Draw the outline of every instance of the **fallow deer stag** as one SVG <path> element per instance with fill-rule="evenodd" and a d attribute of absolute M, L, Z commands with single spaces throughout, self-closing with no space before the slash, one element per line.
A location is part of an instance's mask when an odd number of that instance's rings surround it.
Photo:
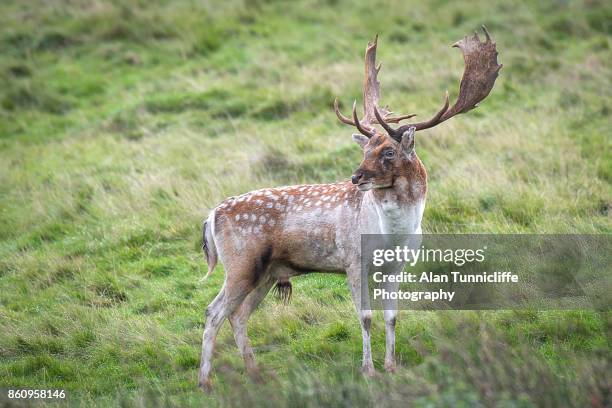
<path fill-rule="evenodd" d="M 332 184 L 300 185 L 262 189 L 227 199 L 211 212 L 203 226 L 203 247 L 208 263 L 208 276 L 220 259 L 225 268 L 225 280 L 221 290 L 206 310 L 206 320 L 203 338 L 199 384 L 205 390 L 211 387 L 211 362 L 216 335 L 227 317 L 249 374 L 258 374 L 253 352 L 247 337 L 247 322 L 250 315 L 274 285 L 285 301 L 291 294 L 290 278 L 313 271 L 346 273 L 353 301 L 360 319 L 363 344 L 362 370 L 367 375 L 374 375 L 370 341 L 371 311 L 361 309 L 360 239 L 362 234 L 382 234 L 389 233 L 420 234 L 427 189 L 427 173 L 414 148 L 414 132 L 433 127 L 456 115 L 471 110 L 490 93 L 502 64 L 498 64 L 496 46 L 483 25 L 486 40 L 482 43 L 476 33 L 452 45 L 462 50 L 465 66 L 456 103 L 449 108 L 448 91 L 442 108 L 430 120 L 393 127 L 389 123 L 397 123 L 414 115 L 393 116 L 389 109 L 379 107 L 380 92 L 377 77 L 380 67 L 375 64 L 377 39 L 367 45 L 365 56 L 365 78 L 363 92 L 364 116 L 359 120 L 354 103 L 350 119 L 339 111 L 337 98 L 333 106 L 339 121 L 356 127 L 360 134 L 354 134 L 353 139 L 363 150 L 365 157 L 350 179 Z M 385 307 L 386 347 L 384 368 L 388 371 L 395 371 L 395 328 L 397 311 L 395 307 Z M 377 129 L 374 125 L 380 125 L 384 131 Z"/>

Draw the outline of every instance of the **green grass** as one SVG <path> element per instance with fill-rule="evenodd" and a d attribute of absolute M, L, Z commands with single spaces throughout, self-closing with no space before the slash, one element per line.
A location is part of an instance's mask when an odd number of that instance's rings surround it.
<path fill-rule="evenodd" d="M 456 96 L 462 65 L 460 52 L 447 46 L 486 23 L 497 42 L 503 69 L 491 96 L 478 109 L 417 136 L 417 150 L 428 170 L 430 186 L 423 227 L 424 232 L 525 233 L 612 233 L 612 167 L 610 123 L 612 104 L 611 33 L 612 7 L 605 1 L 488 2 L 312 1 L 144 2 L 30 1 L 5 0 L 0 8 L 0 387 L 65 388 L 73 405 L 232 405 L 249 402 L 256 405 L 343 406 L 355 405 L 422 406 L 583 406 L 609 398 L 610 312 L 470 312 L 402 313 L 398 327 L 399 375 L 366 381 L 358 374 L 361 352 L 359 327 L 343 276 L 315 275 L 294 279 L 294 299 L 288 307 L 269 297 L 251 319 L 249 333 L 269 380 L 263 387 L 247 381 L 228 326 L 222 329 L 218 342 L 214 394 L 205 397 L 195 389 L 204 309 L 221 286 L 223 271 L 201 283 L 206 268 L 200 249 L 200 225 L 210 209 L 227 196 L 266 186 L 307 182 L 325 182 L 348 178 L 360 161 L 359 149 L 350 139 L 351 129 L 338 124 L 330 105 L 340 95 L 345 110 L 360 93 L 363 52 L 366 42 L 378 32 L 383 102 L 400 111 L 426 117 L 437 111 L 446 87 Z M 373 338 L 375 365 L 381 369 L 384 345 L 382 317 L 376 314 Z"/>

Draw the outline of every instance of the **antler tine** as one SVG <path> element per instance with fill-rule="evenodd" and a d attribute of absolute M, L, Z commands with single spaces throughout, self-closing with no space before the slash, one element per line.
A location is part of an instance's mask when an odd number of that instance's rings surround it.
<path fill-rule="evenodd" d="M 401 135 L 402 134 L 411 127 L 415 127 L 415 131 L 427 129 L 433 127 L 442 122 L 441 118 L 447 111 L 449 107 L 449 94 L 447 90 L 445 93 L 445 101 L 442 107 L 432 118 L 427 121 L 404 125 L 396 129 L 397 134 Z"/>
<path fill-rule="evenodd" d="M 354 122 L 345 116 L 340 112 L 338 102 L 338 98 L 335 98 L 334 103 L 334 110 L 339 120 L 343 123 L 354 126 L 355 124 Z"/>
<path fill-rule="evenodd" d="M 403 120 L 411 118 L 417 116 L 416 114 L 406 114 L 408 115 L 403 115 L 395 117 L 385 117 L 385 122 L 390 123 L 398 123 Z"/>
<path fill-rule="evenodd" d="M 491 40 L 490 34 L 487 29 L 485 25 L 484 24 L 480 26 L 485 34 L 487 43 L 488 42 L 492 41 Z"/>
<path fill-rule="evenodd" d="M 371 138 L 374 134 L 374 132 L 364 128 L 361 124 L 357 116 L 356 107 L 356 105 L 357 101 L 355 100 L 353 104 L 352 113 L 353 118 L 355 127 L 359 130 L 359 132 L 366 136 L 366 137 Z"/>
<path fill-rule="evenodd" d="M 390 123 L 398 123 L 403 120 L 411 118 L 417 116 L 416 114 L 406 114 L 408 115 L 403 115 L 395 117 L 384 117 L 382 123 L 375 114 L 376 119 L 373 123 L 378 123 L 382 125 L 384 121 L 385 124 Z M 333 106 L 334 107 L 334 111 L 337 117 L 342 123 L 350 125 L 355 127 L 355 122 L 344 115 L 340 112 L 338 98 L 335 98 Z"/>
<path fill-rule="evenodd" d="M 391 137 L 397 140 L 397 134 L 395 130 L 390 126 L 387 123 L 380 113 L 378 107 L 374 105 L 374 113 L 376 118 L 378 122 L 387 132 Z"/>

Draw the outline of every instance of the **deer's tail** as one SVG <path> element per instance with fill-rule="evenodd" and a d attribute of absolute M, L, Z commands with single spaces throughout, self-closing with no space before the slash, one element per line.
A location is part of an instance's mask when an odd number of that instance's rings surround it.
<path fill-rule="evenodd" d="M 203 225 L 202 231 L 203 243 L 202 248 L 205 255 L 208 266 L 208 270 L 206 275 L 203 279 L 207 279 L 214 269 L 217 263 L 218 257 L 217 249 L 215 244 L 214 237 L 214 226 L 215 212 L 213 211 L 206 220 Z"/>

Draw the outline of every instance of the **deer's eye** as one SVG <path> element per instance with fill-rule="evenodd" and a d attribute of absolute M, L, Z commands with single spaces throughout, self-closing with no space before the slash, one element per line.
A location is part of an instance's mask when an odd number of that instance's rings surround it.
<path fill-rule="evenodd" d="M 395 158 L 395 151 L 391 150 L 388 150 L 384 152 L 384 157 L 388 159 L 392 159 Z"/>

